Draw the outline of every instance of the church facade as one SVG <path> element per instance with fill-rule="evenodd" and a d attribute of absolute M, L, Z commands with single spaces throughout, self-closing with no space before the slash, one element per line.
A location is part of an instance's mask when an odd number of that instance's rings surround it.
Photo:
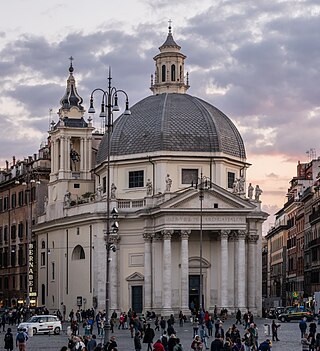
<path fill-rule="evenodd" d="M 198 98 L 187 94 L 189 83 L 184 66 L 185 56 L 175 41 L 169 26 L 168 36 L 155 58 L 155 73 L 151 79 L 152 94 L 131 107 L 131 115 L 121 115 L 115 122 L 111 136 L 110 159 L 111 208 L 118 209 L 119 232 L 110 235 L 116 249 L 110 253 L 110 309 L 120 311 L 131 308 L 140 313 L 148 310 L 165 316 L 182 311 L 188 315 L 191 309 L 201 306 L 212 313 L 215 306 L 234 312 L 238 308 L 260 315 L 262 305 L 261 252 L 262 224 L 268 215 L 261 210 L 260 189 L 246 183 L 246 170 L 250 165 L 246 160 L 245 148 L 240 134 L 230 119 L 217 108 Z M 104 309 L 106 284 L 106 198 L 108 141 L 106 137 L 94 134 L 90 116 L 86 122 L 82 99 L 77 92 L 71 63 L 66 92 L 60 103 L 59 120 L 51 129 L 51 170 L 46 211 L 40 218 L 35 229 L 38 246 L 38 305 L 45 305 L 51 310 L 56 310 L 63 302 L 69 311 L 78 307 Z"/>

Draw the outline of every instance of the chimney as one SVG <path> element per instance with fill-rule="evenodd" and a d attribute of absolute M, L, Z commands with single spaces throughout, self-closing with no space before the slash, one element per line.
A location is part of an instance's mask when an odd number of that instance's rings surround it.
<path fill-rule="evenodd" d="M 33 156 L 34 161 L 38 160 L 37 159 L 37 154 L 35 152 Z"/>
<path fill-rule="evenodd" d="M 6 162 L 6 169 L 8 172 L 9 168 L 9 164 L 8 160 L 4 161 Z"/>
<path fill-rule="evenodd" d="M 14 167 L 16 163 L 16 159 L 15 156 L 12 157 L 13 165 Z"/>

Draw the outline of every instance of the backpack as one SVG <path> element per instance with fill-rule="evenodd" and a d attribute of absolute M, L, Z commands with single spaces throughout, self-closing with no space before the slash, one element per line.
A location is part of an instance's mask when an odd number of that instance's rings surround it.
<path fill-rule="evenodd" d="M 168 345 L 168 340 L 167 336 L 164 336 L 164 334 L 161 338 L 161 342 L 165 349 Z"/>
<path fill-rule="evenodd" d="M 19 332 L 17 336 L 17 341 L 20 343 L 24 343 L 26 340 L 24 333 L 25 332 Z"/>

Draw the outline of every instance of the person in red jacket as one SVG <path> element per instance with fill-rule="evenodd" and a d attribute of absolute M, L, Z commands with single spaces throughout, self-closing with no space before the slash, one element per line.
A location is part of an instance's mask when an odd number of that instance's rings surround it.
<path fill-rule="evenodd" d="M 153 345 L 153 350 L 156 351 L 165 351 L 164 347 L 159 338 Z"/>

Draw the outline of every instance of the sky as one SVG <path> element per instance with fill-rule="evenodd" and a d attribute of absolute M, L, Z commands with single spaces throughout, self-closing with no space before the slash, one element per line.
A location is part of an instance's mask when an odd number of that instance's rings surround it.
<path fill-rule="evenodd" d="M 252 164 L 247 173 L 247 183 L 258 184 L 263 191 L 261 198 L 264 211 L 273 214 L 283 206 L 290 179 L 296 175 L 297 161 L 308 162 L 311 154 L 318 156 L 319 147 L 317 129 L 320 119 L 320 39 L 320 4 L 318 0 L 200 0 L 196 2 L 189 0 L 124 0 L 120 2 L 100 0 L 92 0 L 87 2 L 54 0 L 12 0 L 2 4 L 0 28 L 0 167 L 5 168 L 5 159 L 11 163 L 13 154 L 18 160 L 36 153 L 41 143 L 46 140 L 50 119 L 57 121 L 56 113 L 60 106 L 59 102 L 65 91 L 70 55 L 74 58 L 73 63 L 78 92 L 84 100 L 83 106 L 88 109 L 90 92 L 96 87 L 106 87 L 108 66 L 112 67 L 113 85 L 128 92 L 131 105 L 149 95 L 150 77 L 155 68 L 153 58 L 159 52 L 158 47 L 165 41 L 168 30 L 168 20 L 172 19 L 172 30 L 174 38 L 186 56 L 185 68 L 189 73 L 190 88 L 188 93 L 206 100 L 224 112 L 236 125 L 244 139 L 248 162 Z M 272 224 L 272 215 L 265 229 Z"/>

